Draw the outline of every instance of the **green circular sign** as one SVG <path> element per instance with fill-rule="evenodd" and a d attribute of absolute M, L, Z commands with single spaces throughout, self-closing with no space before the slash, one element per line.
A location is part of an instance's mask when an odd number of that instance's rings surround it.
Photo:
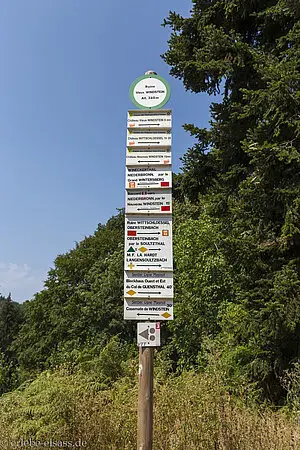
<path fill-rule="evenodd" d="M 130 97 L 132 102 L 137 108 L 144 109 L 159 109 L 165 105 L 168 101 L 170 97 L 170 87 L 167 81 L 163 78 L 157 75 L 153 74 L 148 74 L 150 75 L 145 75 L 138 78 L 131 84 L 130 89 Z"/>

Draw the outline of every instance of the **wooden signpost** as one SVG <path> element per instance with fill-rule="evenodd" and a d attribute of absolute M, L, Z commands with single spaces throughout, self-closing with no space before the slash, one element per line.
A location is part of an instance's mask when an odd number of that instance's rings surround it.
<path fill-rule="evenodd" d="M 173 264 L 172 241 L 172 179 L 171 152 L 172 136 L 171 132 L 172 122 L 172 114 L 170 109 L 161 109 L 170 98 L 170 89 L 166 80 L 150 71 L 135 80 L 130 87 L 130 96 L 133 103 L 139 110 L 128 110 L 127 123 L 126 162 L 126 199 L 124 281 L 124 319 L 144 321 L 137 324 L 137 341 L 139 348 L 139 384 L 137 450 L 152 450 L 153 432 L 153 363 L 154 347 L 160 346 L 160 320 L 173 320 Z"/>

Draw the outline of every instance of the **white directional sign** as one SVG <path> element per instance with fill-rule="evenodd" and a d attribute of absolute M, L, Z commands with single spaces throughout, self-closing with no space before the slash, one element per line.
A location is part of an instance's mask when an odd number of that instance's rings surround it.
<path fill-rule="evenodd" d="M 160 322 L 153 323 L 149 323 L 145 322 L 147 323 L 138 323 L 137 326 L 137 345 L 143 347 L 155 347 L 160 346 Z"/>
<path fill-rule="evenodd" d="M 139 167 L 126 167 L 126 188 L 134 189 L 137 188 L 141 189 L 148 188 L 170 188 L 172 185 L 172 175 L 171 166 L 160 167 L 156 166 L 152 167 Z"/>
<path fill-rule="evenodd" d="M 129 298 L 173 298 L 173 272 L 141 272 L 125 271 L 124 276 L 124 297 Z"/>
<path fill-rule="evenodd" d="M 127 126 L 130 130 L 134 128 L 137 129 L 141 128 L 146 129 L 171 129 L 172 125 L 172 118 L 170 110 L 128 110 Z"/>
<path fill-rule="evenodd" d="M 169 214 L 169 216 L 172 211 L 172 199 L 171 190 L 165 191 L 167 190 L 159 189 L 152 190 L 148 189 L 149 190 L 126 190 L 126 213 L 129 214 Z"/>
<path fill-rule="evenodd" d="M 168 82 L 152 71 L 147 71 L 145 75 L 138 78 L 130 85 L 130 97 L 137 110 L 129 110 L 127 119 L 126 158 L 126 184 L 124 279 L 124 320 L 154 321 L 158 323 L 138 323 L 138 346 L 160 346 L 160 320 L 173 320 L 173 297 L 174 293 L 173 280 L 172 223 L 172 155 L 171 151 L 172 143 L 172 113 L 170 109 L 162 109 L 170 97 L 170 88 Z"/>
<path fill-rule="evenodd" d="M 136 217 L 127 217 L 125 220 L 125 270 L 143 271 L 148 270 L 162 271 L 167 270 L 173 270 L 172 239 L 172 219 L 169 217 L 150 217 L 152 218 Z"/>
<path fill-rule="evenodd" d="M 166 130 L 167 131 L 159 130 L 155 131 L 153 130 L 149 131 L 141 130 L 128 130 L 127 135 L 127 146 L 131 148 L 140 147 L 140 148 L 155 147 L 170 147 L 172 142 L 171 136 L 171 132 Z"/>
<path fill-rule="evenodd" d="M 154 300 L 136 299 L 132 299 L 124 298 L 124 319 L 131 320 L 152 320 L 156 321 L 167 320 L 173 320 L 173 299 L 160 299 Z"/>
<path fill-rule="evenodd" d="M 146 166 L 151 165 L 151 166 L 156 165 L 171 165 L 172 163 L 171 152 L 167 150 L 164 151 L 163 149 L 159 150 L 158 149 L 152 150 L 135 151 L 127 148 L 126 157 L 126 166 L 137 165 L 142 165 Z"/>

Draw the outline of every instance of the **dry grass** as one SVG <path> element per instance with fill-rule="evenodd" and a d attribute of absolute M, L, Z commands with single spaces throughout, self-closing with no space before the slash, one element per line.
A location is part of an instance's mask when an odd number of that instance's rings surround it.
<path fill-rule="evenodd" d="M 23 437 L 41 439 L 75 440 L 80 438 L 88 443 L 85 448 L 89 450 L 134 450 L 136 446 L 136 421 L 137 387 L 134 379 L 123 379 L 110 390 L 97 391 L 80 376 L 57 373 L 42 376 L 22 391 L 18 391 L 4 396 L 0 399 L 0 441 L 7 439 L 17 439 Z M 216 380 L 212 380 L 208 376 L 189 373 L 177 378 L 169 379 L 164 383 L 155 383 L 154 450 L 275 450 L 300 449 L 300 427 L 282 414 L 265 410 L 251 409 L 238 405 L 229 397 Z M 0 450 L 5 450 L 10 447 L 1 445 Z"/>
<path fill-rule="evenodd" d="M 205 376 L 199 376 L 192 374 L 187 374 L 177 380 L 173 380 L 160 388 L 156 396 L 155 429 L 155 449 L 166 450 L 245 450 L 277 450 L 300 449 L 300 427 L 291 422 L 281 414 L 272 412 L 268 410 L 261 411 L 239 406 L 223 391 L 214 380 L 210 380 Z"/>

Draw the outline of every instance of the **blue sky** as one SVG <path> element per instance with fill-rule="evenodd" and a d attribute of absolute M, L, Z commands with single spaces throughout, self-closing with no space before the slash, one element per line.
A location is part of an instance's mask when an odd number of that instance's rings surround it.
<path fill-rule="evenodd" d="M 204 94 L 197 95 L 186 92 L 181 82 L 169 76 L 169 68 L 159 56 L 166 50 L 170 31 L 160 26 L 170 9 L 188 16 L 192 1 L 166 0 L 159 2 L 144 2 L 135 0 L 106 2 L 99 0 L 1 0 L 0 5 L 0 162 L 1 166 L 0 189 L 1 220 L 0 225 L 0 292 L 6 295 L 10 291 L 14 300 L 21 301 L 31 298 L 40 289 L 57 254 L 66 252 L 85 236 L 93 233 L 99 223 L 104 223 L 120 208 L 124 206 L 126 117 L 127 110 L 133 108 L 127 93 L 131 82 L 150 68 L 168 80 L 172 90 L 171 99 L 166 106 L 173 109 L 173 171 L 179 171 L 180 158 L 193 141 L 180 126 L 188 121 L 204 127 L 208 123 L 210 98 Z"/>

